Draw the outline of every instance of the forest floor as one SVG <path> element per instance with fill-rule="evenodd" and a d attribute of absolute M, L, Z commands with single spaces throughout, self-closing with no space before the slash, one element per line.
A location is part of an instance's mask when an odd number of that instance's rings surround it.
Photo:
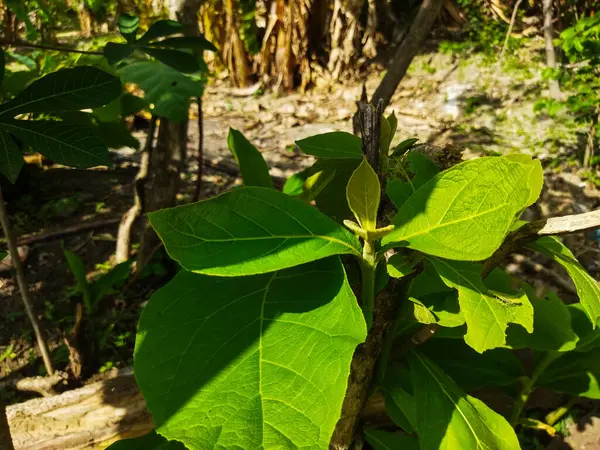
<path fill-rule="evenodd" d="M 539 209 L 530 212 L 531 218 L 582 212 L 600 207 L 600 190 L 593 181 L 600 179 L 600 172 L 585 173 L 579 167 L 588 130 L 579 128 L 568 115 L 554 119 L 534 113 L 533 107 L 536 100 L 545 95 L 546 85 L 541 79 L 542 45 L 538 42 L 507 57 L 501 67 L 489 63 L 483 55 L 436 51 L 418 55 L 388 108 L 388 113 L 395 112 L 399 122 L 395 142 L 414 137 L 434 145 L 454 144 L 463 148 L 465 158 L 481 155 L 525 152 L 537 156 L 544 163 L 546 182 Z M 62 338 L 74 325 L 75 306 L 81 299 L 61 246 L 81 256 L 90 279 L 111 270 L 117 226 L 114 222 L 132 203 L 132 179 L 136 172 L 138 155 L 132 148 L 112 151 L 117 170 L 75 170 L 28 167 L 17 189 L 7 194 L 13 225 L 20 236 L 40 235 L 78 225 L 86 221 L 113 220 L 111 224 L 57 240 L 43 240 L 25 246 L 27 274 L 36 309 L 44 325 L 56 367 L 61 370 L 69 363 L 69 350 Z M 351 119 L 363 86 L 355 80 L 342 83 L 320 83 L 305 94 L 297 93 L 282 96 L 258 91 L 250 93 L 229 88 L 226 81 L 216 81 L 208 87 L 204 97 L 204 149 L 205 171 L 202 192 L 206 198 L 237 184 L 234 162 L 227 148 L 228 127 L 239 129 L 265 156 L 273 177 L 280 181 L 312 163 L 312 158 L 302 155 L 293 145 L 294 141 L 315 134 L 336 130 L 351 131 Z M 99 301 L 90 326 L 97 339 L 91 380 L 113 368 L 131 365 L 136 323 L 140 310 L 153 292 L 164 283 L 169 272 L 157 257 L 134 283 L 123 278 L 114 290 Z M 7 403 L 14 403 L 34 396 L 12 389 L 13 382 L 21 377 L 41 374 L 43 369 L 12 273 L 0 265 L 0 392 Z M 554 289 L 569 302 L 576 299 L 574 287 L 563 272 L 546 261 L 525 253 L 508 262 L 508 269 L 536 283 L 537 290 Z M 567 237 L 565 241 L 589 272 L 600 279 L 600 246 L 596 237 L 582 234 Z M 186 201 L 193 192 L 198 164 L 196 157 L 198 135 L 197 120 L 190 123 L 188 172 L 182 175 L 186 188 L 180 200 Z M 600 448 L 598 425 L 595 432 L 584 436 L 576 448 Z M 367 91 L 373 92 L 381 76 L 373 72 L 365 80 Z M 582 434 L 572 426 L 571 440 Z M 582 415 L 595 411 L 596 405 L 583 410 Z M 136 135 L 143 144 L 144 132 L 139 130 Z"/>

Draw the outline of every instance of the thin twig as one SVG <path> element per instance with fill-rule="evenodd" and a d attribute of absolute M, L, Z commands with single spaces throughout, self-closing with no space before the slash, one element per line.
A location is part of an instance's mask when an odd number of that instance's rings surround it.
<path fill-rule="evenodd" d="M 67 227 L 61 230 L 42 234 L 24 235 L 17 239 L 17 246 L 29 245 L 40 242 L 45 242 L 60 239 L 69 236 L 82 233 L 99 228 L 113 225 L 117 223 L 122 219 L 119 218 L 111 218 L 107 219 L 94 221 L 87 221 L 73 226 Z"/>
<path fill-rule="evenodd" d="M 16 274 L 17 281 L 23 302 L 37 340 L 38 346 L 48 375 L 52 375 L 54 372 L 47 345 L 42 333 L 40 325 L 34 312 L 32 302 L 29 294 L 29 290 L 25 275 L 25 271 L 17 249 L 17 243 L 11 227 L 1 188 L 0 189 L 0 222 L 6 238 L 8 248 Z"/>
<path fill-rule="evenodd" d="M 0 41 L 0 46 L 20 47 L 27 48 L 33 48 L 47 50 L 57 51 L 69 53 L 73 53 L 93 55 L 103 56 L 103 52 L 81 50 L 70 48 L 51 46 L 40 44 L 36 44 L 28 42 L 22 41 L 16 41 L 12 42 L 8 41 Z"/>
<path fill-rule="evenodd" d="M 513 10 L 510 23 L 506 35 L 500 55 L 498 61 L 498 66 L 501 66 L 508 44 L 516 19 L 519 7 L 523 0 L 517 0 Z"/>
<path fill-rule="evenodd" d="M 197 173 L 197 177 L 194 196 L 192 201 L 197 201 L 200 199 L 202 183 L 203 183 L 204 162 L 203 153 L 204 138 L 203 119 L 203 104 L 201 96 L 197 98 L 198 104 L 198 141 L 197 158 L 198 164 Z"/>

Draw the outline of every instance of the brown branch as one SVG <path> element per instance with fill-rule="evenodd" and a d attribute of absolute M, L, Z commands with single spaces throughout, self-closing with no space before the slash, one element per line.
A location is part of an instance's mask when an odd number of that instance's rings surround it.
<path fill-rule="evenodd" d="M 0 46 L 15 47 L 32 48 L 70 53 L 74 53 L 83 54 L 103 56 L 103 52 L 79 50 L 68 48 L 38 44 L 22 41 L 15 41 L 13 42 L 0 40 Z"/>
<path fill-rule="evenodd" d="M 330 442 L 330 450 L 349 450 L 355 438 L 356 429 L 362 412 L 367 402 L 375 367 L 384 345 L 386 335 L 391 330 L 396 316 L 398 304 L 395 294 L 398 280 L 392 279 L 387 288 L 379 293 L 375 300 L 373 315 L 373 324 L 368 333 L 366 341 L 357 347 L 352 360 L 347 389 L 342 408 L 342 412 Z"/>
<path fill-rule="evenodd" d="M 501 246 L 489 259 L 485 261 L 482 276 L 484 277 L 488 274 L 506 258 L 511 253 L 542 236 L 552 236 L 568 234 L 584 231 L 597 228 L 600 228 L 600 209 L 591 212 L 539 220 L 530 222 L 509 235 Z"/>
<path fill-rule="evenodd" d="M 17 246 L 29 245 L 40 242 L 45 242 L 60 239 L 69 236 L 86 232 L 95 229 L 113 225 L 120 222 L 120 218 L 110 218 L 102 220 L 85 222 L 73 226 L 67 227 L 59 231 L 45 233 L 43 234 L 37 234 L 21 236 L 17 241 Z"/>
<path fill-rule="evenodd" d="M 145 211 L 145 188 L 149 173 L 151 156 L 152 152 L 157 119 L 152 117 L 147 134 L 146 142 L 140 156 L 140 165 L 138 173 L 135 178 L 134 187 L 134 203 L 131 207 L 122 217 L 118 231 L 115 255 L 117 264 L 125 261 L 129 258 L 131 235 L 132 227 L 136 220 Z"/>
<path fill-rule="evenodd" d="M 6 238 L 8 249 L 16 274 L 18 286 L 27 315 L 31 323 L 44 364 L 48 375 L 52 375 L 54 372 L 48 348 L 38 320 L 33 307 L 33 303 L 30 296 L 28 284 L 26 280 L 25 269 L 19 255 L 17 247 L 17 241 L 13 233 L 1 188 L 0 189 L 0 222 Z"/>
<path fill-rule="evenodd" d="M 518 0 L 515 4 L 509 25 L 505 38 L 503 45 L 498 61 L 498 66 L 500 66 L 504 57 L 513 28 L 516 20 L 518 9 L 523 0 Z"/>
<path fill-rule="evenodd" d="M 203 151 L 204 141 L 203 114 L 203 104 L 202 97 L 198 97 L 198 141 L 197 158 L 198 164 L 197 173 L 197 177 L 194 196 L 192 201 L 198 201 L 200 198 L 203 179 L 204 165 Z"/>

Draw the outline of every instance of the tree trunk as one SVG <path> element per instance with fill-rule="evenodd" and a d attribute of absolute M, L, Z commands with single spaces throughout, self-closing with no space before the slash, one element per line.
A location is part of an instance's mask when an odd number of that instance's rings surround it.
<path fill-rule="evenodd" d="M 15 37 L 13 31 L 13 22 L 17 19 L 8 8 L 9 7 L 4 6 L 3 21 L 3 34 L 4 39 L 8 42 L 13 42 Z"/>
<path fill-rule="evenodd" d="M 148 130 L 145 144 L 140 156 L 140 166 L 134 182 L 134 204 L 122 217 L 118 232 L 115 257 L 117 263 L 122 263 L 129 259 L 132 228 L 135 222 L 145 211 L 145 197 L 146 183 L 149 174 L 151 157 L 154 144 L 154 137 L 157 119 L 153 116 Z"/>
<path fill-rule="evenodd" d="M 157 143 L 153 150 L 150 162 L 152 169 L 148 179 L 147 197 L 145 207 L 148 212 L 175 206 L 180 188 L 180 175 L 185 169 L 187 149 L 187 139 L 188 123 L 187 119 L 180 123 L 175 123 L 161 117 L 158 129 Z M 185 27 L 185 33 L 189 35 L 199 35 L 198 14 L 201 2 L 197 0 L 174 0 L 170 5 L 171 18 L 177 18 Z M 152 228 L 146 223 L 136 260 L 136 271 L 140 271 L 149 260 L 160 244 L 158 237 Z"/>
<path fill-rule="evenodd" d="M 428 35 L 442 7 L 444 0 L 424 0 L 414 21 L 408 33 L 402 43 L 396 50 L 392 61 L 384 77 L 373 95 L 371 102 L 375 104 L 379 99 L 383 99 L 383 108 L 385 109 L 389 103 L 400 82 L 404 76 L 410 64 L 420 48 L 423 42 Z"/>
<path fill-rule="evenodd" d="M 153 152 L 150 163 L 152 170 L 148 179 L 146 202 L 146 211 L 153 211 L 175 206 L 180 186 L 180 174 L 184 171 L 187 142 L 187 121 L 180 123 L 175 123 L 162 118 L 159 125 L 157 142 Z M 136 269 L 138 273 L 151 257 L 160 242 L 155 232 L 147 222 L 137 256 Z"/>
<path fill-rule="evenodd" d="M 590 169 L 592 158 L 593 158 L 596 139 L 596 131 L 598 124 L 600 120 L 600 110 L 598 110 L 592 122 L 588 133 L 588 137 L 585 149 L 583 165 L 584 169 Z"/>
<path fill-rule="evenodd" d="M 552 12 L 553 0 L 543 0 L 544 31 L 546 62 L 547 68 L 556 69 L 556 55 L 553 41 L 554 37 L 554 30 L 552 21 L 553 17 Z M 559 84 L 557 80 L 551 78 L 548 80 L 549 84 L 550 97 L 555 100 L 559 100 L 561 95 Z"/>

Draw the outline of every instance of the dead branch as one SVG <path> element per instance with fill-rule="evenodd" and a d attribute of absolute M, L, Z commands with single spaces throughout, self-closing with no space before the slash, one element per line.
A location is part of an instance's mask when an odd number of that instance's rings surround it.
<path fill-rule="evenodd" d="M 516 19 L 519 6 L 522 2 L 522 0 L 518 0 L 515 4 L 507 32 L 505 38 L 503 45 L 498 61 L 498 66 L 501 66 L 508 44 Z"/>
<path fill-rule="evenodd" d="M 64 228 L 58 231 L 39 234 L 25 235 L 20 237 L 17 241 L 17 246 L 29 245 L 41 242 L 47 242 L 82 233 L 99 228 L 110 226 L 120 222 L 121 218 L 111 218 L 102 220 L 85 222 L 72 226 Z"/>
<path fill-rule="evenodd" d="M 501 246 L 489 259 L 485 261 L 482 276 L 489 274 L 493 268 L 497 266 L 510 254 L 518 250 L 518 249 L 542 236 L 552 236 L 568 234 L 599 228 L 600 228 L 600 209 L 594 211 L 585 213 L 564 216 L 538 220 L 530 222 L 509 235 Z"/>

